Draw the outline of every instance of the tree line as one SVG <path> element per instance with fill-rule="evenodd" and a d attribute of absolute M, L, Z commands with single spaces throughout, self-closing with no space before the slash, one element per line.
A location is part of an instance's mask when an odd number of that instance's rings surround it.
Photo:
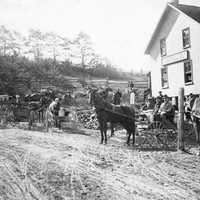
<path fill-rule="evenodd" d="M 14 30 L 10 30 L 2 25 L 0 28 L 0 93 L 3 94 L 5 93 L 14 94 L 18 93 L 16 86 L 16 80 L 21 81 L 28 89 L 33 90 L 32 82 L 46 81 L 64 89 L 72 87 L 65 76 L 72 76 L 81 78 L 84 77 L 88 78 L 93 77 L 113 79 L 130 79 L 130 73 L 119 71 L 105 58 L 103 58 L 94 51 L 93 45 L 90 36 L 83 32 L 80 33 L 72 39 L 61 36 L 53 32 L 46 32 L 44 33 L 39 30 L 30 29 L 27 36 L 25 36 Z"/>
<path fill-rule="evenodd" d="M 62 36 L 53 32 L 41 32 L 40 30 L 30 29 L 27 36 L 25 36 L 18 32 L 14 30 L 10 30 L 3 25 L 0 28 L 0 55 L 5 56 L 5 55 L 14 56 L 24 56 L 33 60 L 38 61 L 42 59 L 49 58 L 53 60 L 54 62 L 59 61 L 70 61 L 79 65 L 85 68 L 89 67 L 93 67 L 100 63 L 105 62 L 106 59 L 103 58 L 95 52 L 91 39 L 89 35 L 83 32 L 81 32 L 76 36 L 72 39 Z"/>

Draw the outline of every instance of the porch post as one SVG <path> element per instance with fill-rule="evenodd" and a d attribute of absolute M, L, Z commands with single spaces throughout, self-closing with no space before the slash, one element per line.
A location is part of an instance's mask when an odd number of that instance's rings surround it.
<path fill-rule="evenodd" d="M 178 141 L 177 148 L 178 150 L 182 150 L 183 152 L 184 148 L 184 141 L 183 137 L 184 131 L 184 88 L 180 88 L 179 91 L 179 102 L 178 107 L 179 105 L 179 110 L 178 125 L 177 123 L 178 127 Z"/>

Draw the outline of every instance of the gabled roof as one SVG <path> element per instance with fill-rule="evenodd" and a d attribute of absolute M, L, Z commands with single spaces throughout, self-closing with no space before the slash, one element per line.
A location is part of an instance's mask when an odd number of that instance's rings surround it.
<path fill-rule="evenodd" d="M 171 4 L 179 10 L 182 11 L 182 12 L 190 17 L 200 23 L 200 7 L 188 5 L 179 4 L 177 5 Z"/>
<path fill-rule="evenodd" d="M 154 42 L 157 35 L 157 34 L 161 28 L 163 24 L 163 22 L 166 18 L 166 16 L 170 9 L 173 9 L 177 11 L 186 15 L 199 23 L 200 23 L 200 7 L 188 5 L 178 4 L 172 3 L 168 3 L 164 10 L 163 14 L 162 14 L 160 19 L 151 38 L 145 51 L 145 54 L 149 54 L 152 46 Z"/>

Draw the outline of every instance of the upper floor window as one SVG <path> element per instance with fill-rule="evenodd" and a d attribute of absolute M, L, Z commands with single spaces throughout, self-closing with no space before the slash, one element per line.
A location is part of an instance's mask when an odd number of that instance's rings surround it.
<path fill-rule="evenodd" d="M 168 76 L 167 67 L 163 67 L 165 68 L 161 68 L 161 80 L 162 88 L 164 88 L 168 87 Z"/>
<path fill-rule="evenodd" d="M 166 39 L 164 38 L 160 40 L 160 48 L 161 56 L 166 56 L 167 55 L 166 44 Z"/>
<path fill-rule="evenodd" d="M 190 60 L 185 62 L 184 63 L 184 76 L 185 84 L 191 84 L 193 81 L 192 64 L 192 61 Z"/>
<path fill-rule="evenodd" d="M 183 48 L 187 48 L 190 47 L 191 44 L 190 39 L 190 29 L 188 28 L 186 28 L 182 30 L 182 36 L 183 44 Z"/>

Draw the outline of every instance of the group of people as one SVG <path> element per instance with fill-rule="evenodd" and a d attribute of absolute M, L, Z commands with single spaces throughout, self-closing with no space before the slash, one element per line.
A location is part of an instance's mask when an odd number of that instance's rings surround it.
<path fill-rule="evenodd" d="M 162 121 L 162 122 L 166 122 L 167 120 L 173 123 L 175 112 L 175 106 L 173 105 L 172 104 L 169 97 L 166 95 L 163 96 L 161 92 L 160 91 L 158 98 L 157 96 L 156 101 L 153 111 L 153 117 L 155 121 L 163 120 Z"/>
<path fill-rule="evenodd" d="M 154 98 L 155 97 L 149 97 L 146 101 L 146 103 L 144 107 L 143 106 L 143 110 L 148 109 L 149 109 L 153 110 L 152 114 L 153 116 L 153 120 L 156 121 L 162 121 L 164 124 L 167 121 L 171 121 L 169 122 L 173 123 L 175 112 L 175 104 L 174 106 L 170 100 L 170 97 L 166 96 L 168 95 L 163 95 L 161 91 L 159 91 L 159 95 L 158 96 Z"/>
<path fill-rule="evenodd" d="M 160 121 L 164 122 L 169 121 L 173 123 L 174 123 L 174 119 L 176 107 L 171 101 L 169 96 L 165 95 L 163 95 L 161 91 L 159 91 L 159 95 L 156 97 L 150 97 L 146 99 L 146 101 L 145 106 L 141 109 L 145 110 L 149 109 L 153 110 L 152 112 L 154 122 L 155 121 Z M 55 98 L 55 100 L 49 105 L 49 109 L 54 117 L 55 117 L 55 125 L 58 126 L 58 121 L 57 121 L 59 114 L 61 106 L 61 101 L 59 98 Z M 120 105 L 121 103 L 122 93 L 119 88 L 114 92 L 112 91 L 113 92 L 112 99 L 110 103 L 112 103 L 116 105 Z M 189 119 L 189 113 L 188 115 L 186 114 L 191 112 L 190 104 L 193 99 L 193 94 L 189 94 L 185 100 L 185 107 L 186 119 Z M 130 93 L 130 105 L 131 105 L 135 104 L 135 92 L 133 89 Z M 107 100 L 108 94 L 108 90 L 104 90 L 102 94 L 105 98 L 105 100 Z"/>

